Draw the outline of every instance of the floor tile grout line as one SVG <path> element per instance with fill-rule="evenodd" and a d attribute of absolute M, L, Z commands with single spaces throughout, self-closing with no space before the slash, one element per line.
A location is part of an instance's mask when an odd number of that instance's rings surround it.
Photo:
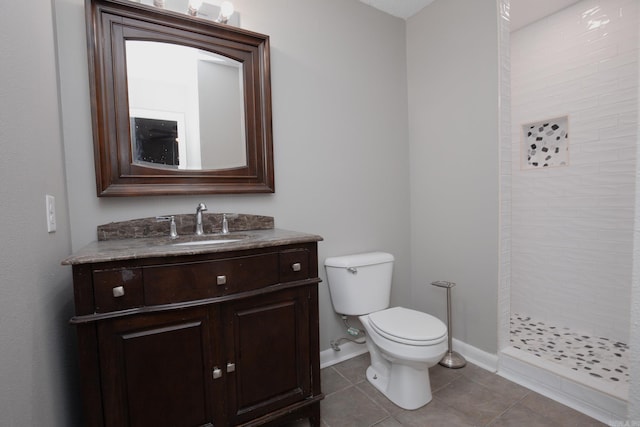
<path fill-rule="evenodd" d="M 465 376 L 466 375 L 462 371 L 453 378 L 444 384 L 440 385 L 439 387 L 435 388 L 432 387 L 432 394 L 434 394 L 450 385 L 454 382 Z"/>
<path fill-rule="evenodd" d="M 463 418 L 471 423 L 475 425 L 476 421 L 471 419 L 471 417 L 459 410 L 453 406 L 449 405 L 447 402 L 440 398 L 434 395 L 432 399 L 437 401 L 441 404 L 448 408 L 448 411 L 453 412 L 460 415 Z M 484 427 L 479 425 L 478 425 L 477 427 Z"/>
<path fill-rule="evenodd" d="M 387 416 L 373 424 L 372 425 L 372 426 L 381 422 L 390 417 L 392 417 L 392 414 L 379 404 L 376 400 L 363 390 L 362 390 L 357 384 L 353 386 L 357 389 L 371 401 L 374 405 L 382 410 Z"/>
<path fill-rule="evenodd" d="M 489 426 L 507 412 L 529 395 L 532 392 L 529 389 L 524 395 L 524 396 L 518 399 L 512 404 L 489 421 L 483 424 L 479 424 L 478 427 L 485 427 Z M 471 375 L 462 374 L 457 376 L 454 380 L 450 381 L 447 385 L 441 387 L 439 390 L 442 390 L 464 377 L 468 380 L 492 392 L 499 394 L 494 390 L 486 385 L 473 379 Z M 465 414 L 438 397 L 434 394 L 434 399 L 436 399 L 443 404 L 450 410 L 463 415 L 467 419 L 471 422 L 476 423 L 475 419 L 473 421 Z"/>
<path fill-rule="evenodd" d="M 348 383 L 345 387 L 340 388 L 328 394 L 325 394 L 325 397 L 329 396 L 334 394 L 345 390 L 356 385 L 356 384 L 351 381 L 343 375 L 338 370 L 333 367 L 328 367 L 324 369 L 331 369 L 336 373 Z"/>
<path fill-rule="evenodd" d="M 518 399 L 495 417 L 485 424 L 484 427 L 489 427 L 492 423 L 496 421 L 512 409 L 518 404 L 520 403 L 532 393 L 532 392 L 533 391 L 529 390 L 524 394 L 524 396 L 519 399 Z"/>
<path fill-rule="evenodd" d="M 343 374 L 337 368 L 336 370 L 333 366 L 330 368 L 334 368 L 335 371 L 343 378 L 351 384 L 354 385 L 356 385 L 362 382 L 366 381 L 366 378 L 361 379 L 357 378 L 355 379 L 357 380 L 353 381 Z M 359 357 L 361 356 L 356 356 Z"/>

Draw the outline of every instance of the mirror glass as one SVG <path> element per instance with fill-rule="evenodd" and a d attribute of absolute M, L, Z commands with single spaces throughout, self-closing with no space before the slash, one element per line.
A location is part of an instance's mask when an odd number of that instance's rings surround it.
<path fill-rule="evenodd" d="M 134 163 L 151 167 L 192 170 L 208 170 L 225 169 L 246 166 L 246 144 L 244 112 L 244 96 L 242 74 L 242 63 L 218 54 L 187 46 L 142 40 L 127 40 L 125 48 L 132 147 L 132 158 Z"/>

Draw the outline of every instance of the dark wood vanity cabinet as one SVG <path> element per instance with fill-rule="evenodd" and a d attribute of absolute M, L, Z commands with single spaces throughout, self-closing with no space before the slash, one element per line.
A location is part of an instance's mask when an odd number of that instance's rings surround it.
<path fill-rule="evenodd" d="M 315 242 L 256 249 L 195 255 L 77 264 L 73 266 L 77 315 L 72 320 L 78 329 L 81 370 L 87 426 L 183 427 L 200 426 L 279 425 L 290 419 L 308 417 L 313 427 L 320 424 L 319 402 L 322 398 L 319 377 L 317 248 Z"/>

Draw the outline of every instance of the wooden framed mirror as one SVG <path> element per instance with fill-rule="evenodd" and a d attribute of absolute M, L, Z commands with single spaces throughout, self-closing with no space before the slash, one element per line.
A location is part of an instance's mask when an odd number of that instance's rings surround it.
<path fill-rule="evenodd" d="M 270 59 L 268 36 L 203 19 L 126 0 L 86 0 L 86 14 L 97 192 L 98 196 L 126 196 L 233 193 L 271 193 L 275 191 L 271 115 Z"/>

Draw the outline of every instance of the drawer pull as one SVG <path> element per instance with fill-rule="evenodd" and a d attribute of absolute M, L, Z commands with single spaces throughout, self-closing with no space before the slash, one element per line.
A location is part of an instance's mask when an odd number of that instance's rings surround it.
<path fill-rule="evenodd" d="M 212 374 L 213 375 L 213 379 L 218 379 L 222 377 L 222 371 L 220 368 L 214 367 Z"/>
<path fill-rule="evenodd" d="M 119 287 L 114 287 L 112 290 L 113 296 L 117 298 L 117 297 L 121 297 L 125 295 L 125 291 L 123 286 L 117 286 Z"/>
<path fill-rule="evenodd" d="M 230 373 L 235 371 L 235 363 L 228 362 L 227 365 L 227 373 Z"/>
<path fill-rule="evenodd" d="M 218 276 L 217 277 L 217 285 L 225 285 L 227 281 L 226 276 L 227 275 L 220 275 Z"/>
<path fill-rule="evenodd" d="M 299 263 L 293 263 L 291 267 L 294 272 L 298 272 L 301 271 L 301 264 Z"/>

